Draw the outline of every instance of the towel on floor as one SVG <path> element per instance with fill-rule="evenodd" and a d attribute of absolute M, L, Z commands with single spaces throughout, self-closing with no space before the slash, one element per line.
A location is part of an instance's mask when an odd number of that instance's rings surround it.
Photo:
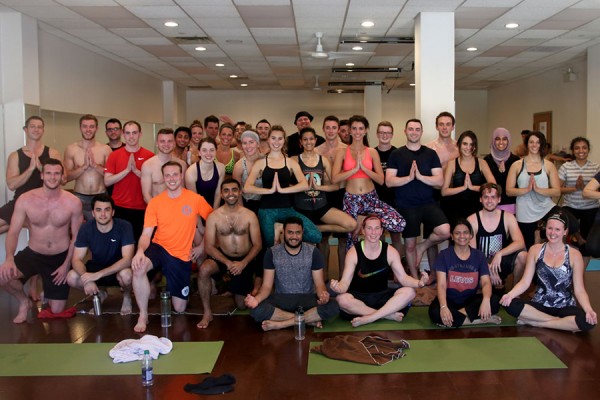
<path fill-rule="evenodd" d="M 409 343 L 405 340 L 395 343 L 388 339 L 376 336 L 367 336 L 363 338 L 347 335 L 338 335 L 331 338 L 326 338 L 321 344 L 312 348 L 311 351 L 322 354 L 329 358 L 368 364 L 373 365 L 384 365 L 390 362 L 405 356 L 404 350 L 410 348 Z"/>
<path fill-rule="evenodd" d="M 173 346 L 172 342 L 165 337 L 159 338 L 153 335 L 146 335 L 139 339 L 125 339 L 118 343 L 109 351 L 109 355 L 113 360 L 114 363 L 121 363 L 142 360 L 145 350 L 148 350 L 150 355 L 153 359 L 157 359 L 160 354 L 167 354 L 172 350 Z"/>
<path fill-rule="evenodd" d="M 51 309 L 49 307 L 42 310 L 38 313 L 38 319 L 53 319 L 70 318 L 74 316 L 78 310 L 74 307 L 72 307 L 68 308 L 61 312 L 57 313 L 53 313 Z"/>

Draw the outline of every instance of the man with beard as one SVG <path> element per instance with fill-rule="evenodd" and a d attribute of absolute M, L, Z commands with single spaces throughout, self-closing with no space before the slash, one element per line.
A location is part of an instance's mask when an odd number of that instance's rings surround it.
<path fill-rule="evenodd" d="M 501 187 L 494 183 L 485 183 L 480 186 L 480 200 L 484 209 L 471 215 L 467 219 L 473 228 L 474 233 L 470 243 L 471 247 L 476 248 L 484 253 L 488 261 L 492 284 L 496 287 L 501 287 L 509 274 L 514 272 L 513 280 L 515 284 L 520 280 L 523 274 L 527 257 L 524 239 L 514 215 L 497 208 L 501 198 Z"/>
<path fill-rule="evenodd" d="M 28 191 L 19 197 L 16 203 L 14 212 L 6 239 L 6 260 L 0 267 L 0 285 L 19 302 L 19 309 L 13 323 L 22 323 L 26 321 L 28 312 L 32 304 L 23 291 L 23 283 L 35 275 L 41 275 L 45 297 L 49 300 L 49 310 L 43 310 L 51 316 L 59 316 L 64 311 L 70 288 L 66 283 L 67 274 L 71 266 L 75 239 L 82 221 L 82 206 L 78 198 L 61 188 L 64 170 L 60 160 L 49 158 L 42 166 L 42 187 Z M 17 245 L 19 232 L 26 225 L 29 230 L 29 246 L 14 256 Z"/>
<path fill-rule="evenodd" d="M 190 147 L 191 135 L 191 129 L 184 126 L 179 126 L 175 131 L 174 135 L 175 141 L 175 145 L 173 151 L 174 156 L 186 163 L 186 168 L 188 161 L 188 151 Z"/>
<path fill-rule="evenodd" d="M 298 130 L 298 131 L 288 136 L 286 141 L 287 147 L 287 156 L 290 157 L 297 156 L 302 153 L 302 149 L 300 137 L 300 131 L 307 127 L 311 127 L 311 123 L 314 117 L 306 111 L 301 111 L 296 114 L 294 122 Z M 325 139 L 317 134 L 316 137 L 316 146 L 320 146 L 321 144 L 325 143 Z"/>
<path fill-rule="evenodd" d="M 210 296 L 212 287 L 211 278 L 228 280 L 228 291 L 234 295 L 235 303 L 238 308 L 245 309 L 244 297 L 252 291 L 253 285 L 253 277 L 257 267 L 256 257 L 262 246 L 259 224 L 255 213 L 242 206 L 240 199 L 241 193 L 241 187 L 239 182 L 232 178 L 226 178 L 221 185 L 221 194 L 224 204 L 209 215 L 206 224 L 204 243 L 205 252 L 209 256 L 201 265 L 198 276 L 199 291 L 204 311 L 202 320 L 197 324 L 197 328 L 207 328 L 212 320 L 212 313 L 210 305 Z"/>
<path fill-rule="evenodd" d="M 325 285 L 323 274 L 324 260 L 318 249 L 313 245 L 302 242 L 303 230 L 303 221 L 297 217 L 288 217 L 284 223 L 284 242 L 267 249 L 264 259 L 263 283 L 258 293 L 254 296 L 250 294 L 245 299 L 246 306 L 251 309 L 250 314 L 261 326 L 264 331 L 287 328 L 294 325 L 294 313 L 300 306 L 304 311 L 305 321 L 307 325 L 321 326 L 321 321 L 334 317 L 339 311 L 336 301 L 330 301 L 330 297 Z"/>
<path fill-rule="evenodd" d="M 79 119 L 79 126 L 82 139 L 69 145 L 65 150 L 64 159 L 67 181 L 75 180 L 74 193 L 82 202 L 84 217 L 86 221 L 92 220 L 92 198 L 97 194 L 106 193 L 106 187 L 104 181 L 104 167 L 108 158 L 112 151 L 108 145 L 98 142 L 95 138 L 98 126 L 98 121 L 96 117 L 87 113 Z"/>
<path fill-rule="evenodd" d="M 271 150 L 268 143 L 268 139 L 271 128 L 271 125 L 267 119 L 261 119 L 256 125 L 256 131 L 259 137 L 259 150 L 261 154 L 266 154 Z"/>
<path fill-rule="evenodd" d="M 121 315 L 127 315 L 132 313 L 131 290 L 132 273 L 130 267 L 135 248 L 135 241 L 132 228 L 130 223 L 121 219 L 114 219 L 114 203 L 111 197 L 106 194 L 98 194 L 92 200 L 92 214 L 94 219 L 89 221 L 82 226 L 77 235 L 72 263 L 73 269 L 67 274 L 67 282 L 69 286 L 84 291 L 87 296 L 98 294 L 103 302 L 108 295 L 106 291 L 98 288 L 120 286 L 123 290 L 123 301 L 121 309 Z"/>

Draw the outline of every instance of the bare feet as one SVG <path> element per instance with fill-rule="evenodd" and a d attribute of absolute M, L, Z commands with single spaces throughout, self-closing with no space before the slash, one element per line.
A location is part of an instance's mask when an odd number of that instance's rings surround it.
<path fill-rule="evenodd" d="M 264 331 L 275 330 L 286 328 L 286 327 L 291 326 L 290 324 L 286 324 L 286 321 L 280 321 L 266 320 L 262 322 L 261 326 Z M 292 325 L 293 323 L 293 318 L 292 320 Z"/>
<path fill-rule="evenodd" d="M 207 329 L 210 323 L 213 319 L 212 314 L 205 314 L 202 319 L 197 325 L 197 328 L 202 329 Z"/>
<path fill-rule="evenodd" d="M 134 331 L 140 333 L 141 333 L 145 332 L 148 322 L 148 320 L 147 316 L 144 316 L 140 314 L 138 321 L 134 328 Z"/>
<path fill-rule="evenodd" d="M 130 315 L 132 312 L 132 301 L 130 295 L 124 295 L 123 298 L 122 306 L 120 312 L 121 315 Z"/>
<path fill-rule="evenodd" d="M 404 316 L 405 315 L 401 312 L 395 312 L 385 317 L 385 319 L 391 320 L 393 321 L 400 322 L 403 320 Z"/>
<path fill-rule="evenodd" d="M 473 320 L 471 324 L 473 325 L 480 324 L 500 324 L 502 321 L 501 317 L 497 315 L 492 315 L 487 319 L 477 319 Z M 467 325 L 467 323 L 464 324 Z"/>
<path fill-rule="evenodd" d="M 322 321 L 317 321 L 313 322 L 307 323 L 307 325 L 315 327 L 320 329 L 320 328 L 324 327 L 322 325 Z"/>
<path fill-rule="evenodd" d="M 21 323 L 26 322 L 28 312 L 32 305 L 31 301 L 28 298 L 25 302 L 20 302 L 18 312 L 16 316 L 13 320 L 13 323 Z"/>

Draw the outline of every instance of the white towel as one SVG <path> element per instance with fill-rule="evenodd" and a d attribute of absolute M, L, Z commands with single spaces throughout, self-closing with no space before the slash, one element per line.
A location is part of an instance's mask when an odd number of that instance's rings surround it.
<path fill-rule="evenodd" d="M 163 337 L 159 338 L 153 335 L 146 335 L 139 339 L 125 339 L 118 343 L 109 351 L 109 355 L 113 360 L 114 363 L 121 363 L 142 360 L 145 350 L 149 350 L 149 355 L 154 359 L 158 358 L 159 354 L 167 354 L 172 350 L 173 346 L 172 342 L 168 339 Z"/>

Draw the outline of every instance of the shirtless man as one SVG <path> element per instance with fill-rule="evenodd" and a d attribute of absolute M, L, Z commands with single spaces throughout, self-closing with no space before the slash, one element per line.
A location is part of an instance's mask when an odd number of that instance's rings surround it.
<path fill-rule="evenodd" d="M 380 219 L 373 214 L 365 218 L 362 229 L 365 239 L 355 245 L 348 251 L 341 281 L 331 280 L 331 289 L 339 294 L 335 297 L 340 307 L 342 318 L 351 319 L 352 326 L 356 327 L 373 322 L 380 319 L 386 319 L 401 322 L 408 312 L 409 304 L 416 294 L 415 289 L 424 287 L 428 280 L 428 275 L 424 272 L 419 281 L 406 274 L 400 260 L 400 256 L 397 250 L 380 239 L 384 231 Z M 402 287 L 396 289 L 388 288 L 388 277 L 391 270 Z"/>
<path fill-rule="evenodd" d="M 82 139 L 67 146 L 64 156 L 64 163 L 67 177 L 67 181 L 75 180 L 74 193 L 81 201 L 83 205 L 83 212 L 85 220 L 88 221 L 92 219 L 91 201 L 96 194 L 105 193 L 106 189 L 104 182 L 104 166 L 109 155 L 111 154 L 112 150 L 108 145 L 97 142 L 95 138 L 98 126 L 98 121 L 96 117 L 87 113 L 79 119 L 79 126 Z"/>
<path fill-rule="evenodd" d="M 206 328 L 213 319 L 210 304 L 210 297 L 212 286 L 211 277 L 221 278 L 227 273 L 230 277 L 228 284 L 228 290 L 234 294 L 236 306 L 245 310 L 244 298 L 253 290 L 253 277 L 256 267 L 256 257 L 262 246 L 259 223 L 255 213 L 242 206 L 240 199 L 241 193 L 241 187 L 239 182 L 232 178 L 226 178 L 221 185 L 221 197 L 226 203 L 210 214 L 206 223 L 206 228 L 204 244 L 205 250 L 209 257 L 201 265 L 198 276 L 199 291 L 202 301 L 204 312 L 202 320 L 197 324 L 197 328 Z"/>
<path fill-rule="evenodd" d="M 438 138 L 426 144 L 426 146 L 434 150 L 438 155 L 444 171 L 448 162 L 455 159 L 459 156 L 458 148 L 456 142 L 452 137 L 452 132 L 454 131 L 455 123 L 455 118 L 451 113 L 444 111 L 439 114 L 436 118 L 436 129 L 438 132 Z"/>
<path fill-rule="evenodd" d="M 267 154 L 270 150 L 268 142 L 269 132 L 270 134 L 271 124 L 265 119 L 261 119 L 256 125 L 256 130 L 259 136 L 260 141 L 259 142 L 259 150 L 261 154 Z"/>
<path fill-rule="evenodd" d="M 8 189 L 15 192 L 14 198 L 5 205 L 0 208 L 0 234 L 8 232 L 10 223 L 13 214 L 16 201 L 21 195 L 28 191 L 42 186 L 42 180 L 40 174 L 42 163 L 49 158 L 61 159 L 61 155 L 57 150 L 47 147 L 42 144 L 42 137 L 44 133 L 44 122 L 42 118 L 37 116 L 32 116 L 27 119 L 23 128 L 25 135 L 25 146 L 18 150 L 10 153 L 8 159 L 6 173 L 6 181 Z"/>
<path fill-rule="evenodd" d="M 66 283 L 66 277 L 71 265 L 75 239 L 82 221 L 82 206 L 77 197 L 61 189 L 64 171 L 60 160 L 49 158 L 42 167 L 42 187 L 31 190 L 18 198 L 6 240 L 6 260 L 0 267 L 0 285 L 20 303 L 17 315 L 13 320 L 14 323 L 26 322 L 28 312 L 32 304 L 23 291 L 23 284 L 32 276 L 39 274 L 42 278 L 45 297 L 49 299 L 50 313 L 59 314 L 64 310 L 69 292 L 69 287 Z M 26 223 L 30 234 L 28 247 L 14 255 L 16 249 L 19 233 Z"/>
<path fill-rule="evenodd" d="M 340 139 L 338 135 L 339 127 L 339 119 L 332 115 L 325 117 L 323 124 L 323 130 L 325 137 L 325 143 L 322 144 L 316 147 L 316 152 L 321 155 L 328 158 L 331 164 L 333 164 L 337 151 L 342 148 L 345 148 L 346 146 Z"/>
<path fill-rule="evenodd" d="M 201 217 L 207 219 L 212 210 L 211 206 L 205 201 L 203 197 L 183 187 L 183 170 L 182 165 L 174 161 L 169 161 L 161 167 L 167 189 L 155 197 L 149 202 L 145 215 L 143 232 L 139 240 L 137 251 L 132 260 L 133 288 L 140 313 L 134 331 L 140 333 L 145 331 L 148 323 L 148 301 L 150 294 L 150 285 L 147 274 L 151 270 L 162 271 L 167 279 L 167 291 L 171 292 L 173 308 L 177 312 L 183 312 L 187 306 L 191 273 L 191 261 L 198 249 L 192 246 L 197 224 Z"/>
<path fill-rule="evenodd" d="M 166 187 L 161 169 L 163 165 L 169 161 L 176 161 L 186 170 L 188 165 L 174 154 L 175 143 L 175 139 L 173 130 L 168 128 L 163 128 L 158 131 L 156 141 L 156 145 L 158 153 L 143 163 L 141 169 L 141 183 L 144 200 L 147 204 L 154 197 L 164 191 Z"/>
<path fill-rule="evenodd" d="M 181 126 L 176 129 L 174 134 L 175 140 L 175 146 L 173 150 L 173 155 L 186 163 L 186 167 L 187 169 L 188 157 L 188 151 L 190 147 L 191 135 L 191 129 L 185 126 Z"/>

